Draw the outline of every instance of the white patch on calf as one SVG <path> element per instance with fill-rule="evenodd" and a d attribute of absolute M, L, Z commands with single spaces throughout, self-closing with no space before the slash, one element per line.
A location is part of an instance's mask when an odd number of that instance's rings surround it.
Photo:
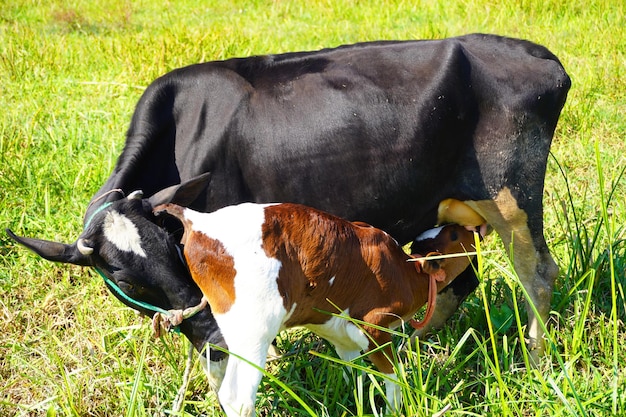
<path fill-rule="evenodd" d="M 222 384 L 219 390 L 219 397 L 227 415 L 253 415 L 256 393 L 262 376 L 261 372 L 246 361 L 257 364 L 260 368 L 264 367 L 269 346 L 281 328 L 288 315 L 278 288 L 277 278 L 281 267 L 281 262 L 266 255 L 262 240 L 262 227 L 265 221 L 264 209 L 267 205 L 243 204 L 227 207 L 207 215 L 186 210 L 184 216 L 191 221 L 193 230 L 220 241 L 226 252 L 233 258 L 236 274 L 234 282 L 235 292 L 235 300 L 229 310 L 221 314 L 213 313 L 217 323 L 232 354 L 229 358 Z"/>
<path fill-rule="evenodd" d="M 385 374 L 390 380 L 385 382 L 386 398 L 389 404 L 389 410 L 398 410 L 402 404 L 403 400 L 402 397 L 402 393 L 400 387 L 396 382 L 399 379 L 395 373 L 391 373 L 389 374 Z"/>
<path fill-rule="evenodd" d="M 201 232 L 213 239 L 219 240 L 231 256 L 236 257 L 238 253 L 247 257 L 251 254 L 259 254 L 266 256 L 261 246 L 261 229 L 265 219 L 264 208 L 276 204 L 263 204 L 243 203 L 238 205 L 225 207 L 209 214 L 197 212 L 186 208 L 183 215 L 192 222 L 192 230 Z"/>
<path fill-rule="evenodd" d="M 436 228 L 430 229 L 419 235 L 415 240 L 416 241 L 421 241 L 429 239 L 433 239 L 437 237 L 444 227 L 445 226 L 441 226 Z"/>
<path fill-rule="evenodd" d="M 369 346 L 369 339 L 361 329 L 350 321 L 349 316 L 349 310 L 344 310 L 340 316 L 333 316 L 326 322 L 322 324 L 307 324 L 305 327 L 330 342 L 334 346 L 336 351 L 340 358 L 346 361 L 350 361 L 358 356 L 361 351 L 365 351 Z"/>
<path fill-rule="evenodd" d="M 135 225 L 125 216 L 116 211 L 108 211 L 105 217 L 103 225 L 104 236 L 121 251 L 134 253 L 144 258 L 148 257 L 141 246 L 141 238 Z"/>

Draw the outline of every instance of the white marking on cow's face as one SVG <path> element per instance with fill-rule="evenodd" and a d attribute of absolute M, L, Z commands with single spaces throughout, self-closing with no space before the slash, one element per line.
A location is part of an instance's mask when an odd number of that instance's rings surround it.
<path fill-rule="evenodd" d="M 329 281 L 329 286 L 332 286 L 336 277 L 334 275 Z"/>
<path fill-rule="evenodd" d="M 135 225 L 125 216 L 116 211 L 108 211 L 104 220 L 103 229 L 105 237 L 120 250 L 126 252 L 131 252 L 140 256 L 146 259 L 147 256 L 141 245 L 141 238 Z"/>

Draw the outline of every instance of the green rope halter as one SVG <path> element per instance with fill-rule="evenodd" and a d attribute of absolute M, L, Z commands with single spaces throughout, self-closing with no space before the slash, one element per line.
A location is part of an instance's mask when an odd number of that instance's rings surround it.
<path fill-rule="evenodd" d="M 174 325 L 169 330 L 176 333 L 180 333 L 179 323 L 177 319 L 179 317 L 183 319 L 189 318 L 193 316 L 203 309 L 206 305 L 206 299 L 203 299 L 199 305 L 194 307 L 188 308 L 178 315 L 176 310 L 169 311 L 149 303 L 134 299 L 123 292 L 119 286 L 105 275 L 103 271 L 98 267 L 94 267 L 96 271 L 103 279 L 105 283 L 113 292 L 133 306 L 142 308 L 155 313 L 154 322 L 159 314 L 163 316 Z M 85 230 L 96 215 L 113 204 L 112 202 L 107 202 L 96 209 L 94 213 L 89 218 L 85 224 Z"/>
<path fill-rule="evenodd" d="M 131 304 L 145 309 L 157 313 L 157 312 L 168 316 L 173 315 L 169 311 L 161 308 L 152 304 L 136 300 L 124 293 L 119 286 L 105 275 L 100 268 L 96 267 L 94 268 L 103 279 L 106 284 L 119 296 Z"/>

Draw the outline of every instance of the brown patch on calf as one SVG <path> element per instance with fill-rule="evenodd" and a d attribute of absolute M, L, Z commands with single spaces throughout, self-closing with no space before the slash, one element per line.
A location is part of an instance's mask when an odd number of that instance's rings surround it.
<path fill-rule="evenodd" d="M 193 279 L 201 289 L 208 301 L 214 314 L 222 314 L 228 312 L 235 301 L 235 293 L 234 280 L 236 273 L 234 265 L 234 260 L 226 251 L 223 245 L 219 240 L 213 239 L 200 232 L 192 231 L 188 238 L 184 253 Z"/>
<path fill-rule="evenodd" d="M 349 309 L 350 317 L 381 327 L 392 328 L 403 320 L 408 321 L 419 308 L 426 304 L 428 297 L 429 275 L 416 269 L 410 258 L 394 240 L 383 231 L 358 222 L 352 223 L 326 213 L 296 205 L 283 204 L 267 207 L 262 231 L 263 247 L 268 256 L 278 259 L 282 264 L 277 283 L 286 310 L 293 313 L 283 325 L 287 327 L 310 324 L 323 324 L 331 318 L 330 313 L 339 313 Z M 465 252 L 464 244 L 469 251 L 474 235 L 458 225 L 459 240 L 444 245 L 442 241 L 452 236 L 444 234 L 439 239 L 442 253 Z M 437 261 L 438 273 L 445 273 L 447 283 L 470 264 L 468 258 L 462 257 Z M 392 353 L 390 347 L 373 354 L 369 357 L 381 372 L 390 373 L 394 370 L 388 359 Z M 392 340 L 388 332 L 363 324 L 363 329 L 372 339 L 369 350 Z"/>
<path fill-rule="evenodd" d="M 293 304 L 297 302 L 298 308 L 286 323 L 287 327 L 302 324 L 321 324 L 329 319 L 330 315 L 315 311 L 337 312 L 336 308 L 325 299 L 329 298 L 341 308 L 345 303 L 345 296 L 334 289 L 341 289 L 342 285 L 337 286 L 341 278 L 351 275 L 350 269 L 357 268 L 353 273 L 355 277 L 364 270 L 365 265 L 346 265 L 345 259 L 346 243 L 356 241 L 354 228 L 349 222 L 316 210 L 304 209 L 300 205 L 282 204 L 265 208 L 265 221 L 262 228 L 263 248 L 268 256 L 279 260 L 282 265 L 277 282 L 279 291 L 282 295 L 285 309 L 291 311 Z M 353 260 L 353 255 L 347 258 Z M 360 249 L 355 247 L 350 250 Z M 335 280 L 331 283 L 333 276 Z"/>
<path fill-rule="evenodd" d="M 174 204 L 164 204 L 154 208 L 155 215 L 166 212 L 180 220 L 184 227 L 184 234 L 180 242 L 185 246 L 184 255 L 193 279 L 199 287 L 210 304 L 213 313 L 222 314 L 229 311 L 235 300 L 234 280 L 236 273 L 234 266 L 234 260 L 219 240 L 213 239 L 201 232 L 193 230 L 193 222 L 184 216 L 185 208 Z"/>

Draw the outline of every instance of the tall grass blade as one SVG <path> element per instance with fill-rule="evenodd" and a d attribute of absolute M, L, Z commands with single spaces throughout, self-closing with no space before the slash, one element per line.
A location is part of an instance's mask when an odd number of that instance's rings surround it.
<path fill-rule="evenodd" d="M 579 411 L 582 416 L 586 415 L 586 411 L 577 391 L 576 387 L 572 380 L 560 354 L 559 355 L 554 340 L 550 335 L 547 328 L 536 307 L 532 301 L 529 294 L 519 280 L 518 274 L 514 274 L 516 281 L 519 285 L 518 286 L 523 293 L 527 304 L 531 309 L 544 333 L 545 337 L 551 348 L 552 352 L 556 352 L 554 356 L 558 363 L 570 389 L 574 397 Z"/>
<path fill-rule="evenodd" d="M 130 397 L 128 403 L 127 410 L 125 416 L 128 417 L 135 417 L 137 414 L 137 407 L 139 395 L 143 387 L 143 373 L 147 352 L 147 348 L 149 344 L 149 339 L 152 337 L 150 331 L 144 331 L 143 341 L 139 361 L 137 364 L 134 380 Z"/>
<path fill-rule="evenodd" d="M 607 245 L 609 269 L 611 287 L 611 321 L 613 325 L 613 348 L 612 352 L 613 360 L 612 397 L 612 412 L 617 415 L 619 377 L 618 358 L 618 350 L 623 347 L 618 344 L 618 325 L 619 319 L 617 305 L 617 288 L 614 259 L 613 244 Z M 608 196 L 605 196 L 604 186 L 605 186 L 604 172 L 602 168 L 602 161 L 600 157 L 599 146 L 598 142 L 595 143 L 595 152 L 597 172 L 599 183 L 599 190 L 601 206 L 601 214 L 607 237 L 614 237 L 614 224 L 609 217 L 609 207 L 612 195 L 616 188 L 615 182 Z M 620 178 L 624 172 L 623 169 L 619 176 Z"/>

